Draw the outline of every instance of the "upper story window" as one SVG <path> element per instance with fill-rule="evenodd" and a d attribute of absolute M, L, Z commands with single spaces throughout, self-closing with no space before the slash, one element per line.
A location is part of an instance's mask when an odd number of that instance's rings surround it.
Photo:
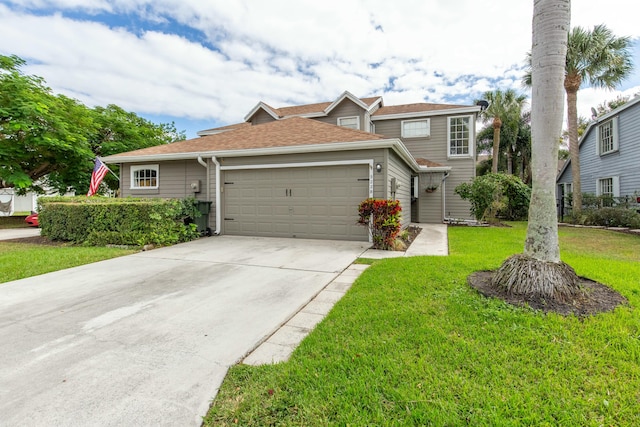
<path fill-rule="evenodd" d="M 421 119 L 419 120 L 408 120 L 402 121 L 401 126 L 401 135 L 403 138 L 430 137 L 430 119 Z"/>
<path fill-rule="evenodd" d="M 614 152 L 618 150 L 618 142 L 617 117 L 615 117 L 598 125 L 597 130 L 597 147 L 599 156 Z"/>
<path fill-rule="evenodd" d="M 159 166 L 157 165 L 147 165 L 131 166 L 131 189 L 158 189 Z"/>
<path fill-rule="evenodd" d="M 473 155 L 472 147 L 471 122 L 471 116 L 461 116 L 457 117 L 448 117 L 448 153 L 449 157 L 468 157 Z"/>
<path fill-rule="evenodd" d="M 337 122 L 338 126 L 354 129 L 359 130 L 360 128 L 360 121 L 358 116 L 355 116 L 351 117 L 342 117 L 338 118 Z"/>

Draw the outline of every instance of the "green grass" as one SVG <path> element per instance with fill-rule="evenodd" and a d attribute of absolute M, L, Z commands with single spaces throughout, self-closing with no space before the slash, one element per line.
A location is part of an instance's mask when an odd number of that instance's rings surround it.
<path fill-rule="evenodd" d="M 519 223 L 512 228 L 477 228 L 455 227 L 449 229 L 450 257 L 401 258 L 376 261 L 358 280 L 322 323 L 303 341 L 287 363 L 263 367 L 235 366 L 230 370 L 206 418 L 205 425 L 283 425 L 308 426 L 325 425 L 382 426 L 429 425 L 514 426 L 527 425 L 558 426 L 640 425 L 640 314 L 636 308 L 640 302 L 640 238 L 603 230 L 560 228 L 562 256 L 578 273 L 612 286 L 628 298 L 630 305 L 589 318 L 564 317 L 511 306 L 498 300 L 485 298 L 466 285 L 466 277 L 474 271 L 497 268 L 506 257 L 522 251 L 526 225 Z"/>
<path fill-rule="evenodd" d="M 77 266 L 134 253 L 135 250 L 101 247 L 61 246 L 51 246 L 5 242 L 0 241 L 0 283 L 11 281 Z"/>

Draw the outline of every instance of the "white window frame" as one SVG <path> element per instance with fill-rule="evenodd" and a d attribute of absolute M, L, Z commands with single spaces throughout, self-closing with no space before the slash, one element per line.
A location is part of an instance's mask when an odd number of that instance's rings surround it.
<path fill-rule="evenodd" d="M 343 127 L 351 129 L 360 130 L 360 117 L 358 116 L 347 116 L 345 117 L 339 117 L 337 120 L 337 125 Z M 346 125 L 342 124 L 342 121 L 351 120 L 352 120 L 355 119 L 355 123 L 356 127 L 355 128 L 350 125 Z"/>
<path fill-rule="evenodd" d="M 430 118 L 423 118 L 421 119 L 409 120 L 405 120 L 401 121 L 401 138 L 426 138 L 430 137 Z M 405 126 L 412 123 L 416 123 L 419 122 L 426 122 L 426 129 L 424 133 L 416 134 L 405 131 Z"/>
<path fill-rule="evenodd" d="M 572 183 L 564 183 L 564 193 L 565 197 L 570 194 L 572 194 Z"/>
<path fill-rule="evenodd" d="M 447 117 L 447 158 L 470 158 L 474 156 L 474 147 L 475 145 L 473 123 L 473 116 L 469 115 L 463 115 L 459 116 L 453 116 Z M 462 154 L 452 154 L 451 149 L 451 145 L 452 141 L 451 136 L 451 130 L 452 120 L 457 119 L 464 119 L 465 117 L 468 121 L 468 153 Z"/>
<path fill-rule="evenodd" d="M 131 177 L 130 185 L 130 189 L 135 190 L 150 190 L 159 188 L 159 164 L 146 164 L 144 165 L 132 165 L 130 168 L 130 179 Z M 137 184 L 136 173 L 143 170 L 150 170 L 155 171 L 156 175 L 156 186 L 139 186 L 135 184 Z"/>
<path fill-rule="evenodd" d="M 602 196 L 603 194 L 602 189 L 602 185 L 603 181 L 607 180 L 611 180 L 612 187 L 612 191 L 611 196 L 614 197 L 620 197 L 620 193 L 619 176 L 610 176 L 608 177 L 602 177 L 597 179 L 596 184 L 596 196 Z M 605 193 L 608 194 L 610 193 Z"/>
<path fill-rule="evenodd" d="M 599 124 L 598 123 L 596 134 L 596 146 L 597 154 L 601 156 L 613 153 L 618 151 L 619 147 L 618 122 L 618 117 L 614 117 Z M 602 141 L 602 130 L 604 126 L 610 124 L 611 124 L 612 149 L 603 152 Z"/>

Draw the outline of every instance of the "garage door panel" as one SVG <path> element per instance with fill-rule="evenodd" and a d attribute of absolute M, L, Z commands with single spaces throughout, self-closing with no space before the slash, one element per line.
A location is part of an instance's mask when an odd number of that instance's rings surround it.
<path fill-rule="evenodd" d="M 353 240 L 367 240 L 366 228 L 357 225 L 357 205 L 368 196 L 368 165 L 311 167 L 225 171 L 224 215 L 225 221 L 224 232 L 230 234 L 284 237 L 315 238 Z"/>

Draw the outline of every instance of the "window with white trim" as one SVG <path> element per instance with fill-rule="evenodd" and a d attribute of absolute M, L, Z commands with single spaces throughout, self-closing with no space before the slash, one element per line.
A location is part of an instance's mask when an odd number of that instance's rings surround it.
<path fill-rule="evenodd" d="M 358 116 L 354 116 L 352 117 L 342 117 L 338 118 L 337 122 L 338 126 L 359 130 L 360 128 L 359 122 L 360 122 L 359 118 Z"/>
<path fill-rule="evenodd" d="M 404 138 L 430 137 L 430 119 L 421 119 L 419 120 L 406 120 L 401 122 L 401 136 Z"/>
<path fill-rule="evenodd" d="M 448 153 L 449 157 L 468 157 L 473 155 L 471 144 L 471 116 L 460 116 L 456 117 L 448 117 L 448 145 L 449 149 Z"/>
<path fill-rule="evenodd" d="M 619 181 L 619 177 L 617 176 L 610 177 L 600 178 L 597 181 L 597 185 L 596 192 L 598 196 L 620 197 Z"/>
<path fill-rule="evenodd" d="M 618 150 L 617 116 L 598 125 L 597 130 L 597 147 L 599 155 L 605 155 L 614 152 Z"/>
<path fill-rule="evenodd" d="M 131 189 L 158 189 L 159 180 L 158 182 L 159 175 L 159 166 L 157 165 L 145 165 L 131 166 Z"/>

